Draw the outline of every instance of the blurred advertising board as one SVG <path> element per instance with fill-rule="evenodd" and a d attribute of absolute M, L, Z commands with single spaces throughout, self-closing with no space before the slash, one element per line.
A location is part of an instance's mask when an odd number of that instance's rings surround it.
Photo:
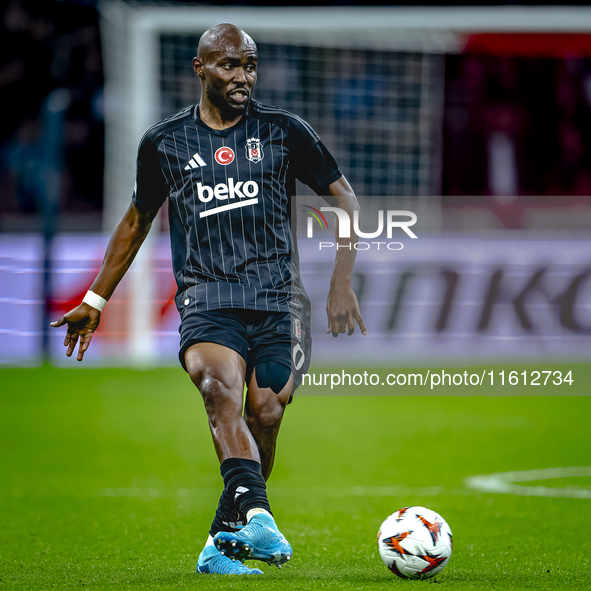
<path fill-rule="evenodd" d="M 326 333 L 326 298 L 335 255 L 334 238 L 328 235 L 311 238 L 300 236 L 299 245 L 303 280 L 313 305 L 314 363 L 345 361 L 349 363 L 390 365 L 431 363 L 437 360 L 449 363 L 519 360 L 587 359 L 591 353 L 591 240 L 529 237 L 507 239 L 458 237 L 361 241 L 353 277 L 353 287 L 369 334 L 342 335 L 336 339 Z M 42 305 L 42 242 L 37 236 L 0 236 L 0 364 L 34 365 L 40 362 Z M 141 268 L 141 280 L 152 297 L 146 321 L 152 343 L 149 364 L 177 364 L 179 317 L 173 301 L 176 288 L 171 268 L 169 236 L 157 236 L 148 244 L 149 262 Z M 55 240 L 53 259 L 53 317 L 58 318 L 79 303 L 98 271 L 108 239 L 101 236 L 64 236 Z M 133 363 L 134 332 L 129 324 L 135 304 L 131 282 L 140 268 L 135 263 L 104 311 L 101 325 L 84 360 L 84 365 L 119 365 Z M 62 345 L 65 329 L 51 330 L 52 363 L 77 365 L 75 359 L 66 359 Z"/>
<path fill-rule="evenodd" d="M 305 284 L 313 304 L 315 358 L 336 360 L 345 358 L 391 364 L 432 362 L 501 361 L 520 359 L 588 358 L 591 351 L 591 240 L 439 238 L 405 239 L 398 241 L 404 247 L 399 250 L 388 250 L 386 241 L 371 243 L 371 248 L 358 251 L 352 285 L 358 297 L 368 335 L 352 342 L 326 334 L 326 296 L 335 252 L 333 248 L 320 248 L 321 239 L 299 240 Z"/>

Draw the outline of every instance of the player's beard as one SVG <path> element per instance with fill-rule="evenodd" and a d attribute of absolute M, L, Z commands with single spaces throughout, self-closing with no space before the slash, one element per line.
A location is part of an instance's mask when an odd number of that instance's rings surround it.
<path fill-rule="evenodd" d="M 223 118 L 228 119 L 232 119 L 244 113 L 250 100 L 250 96 L 243 104 L 237 105 L 233 105 L 229 103 L 225 94 L 221 92 L 215 86 L 209 85 L 206 88 L 206 95 L 211 103 L 213 105 L 218 108 Z"/>

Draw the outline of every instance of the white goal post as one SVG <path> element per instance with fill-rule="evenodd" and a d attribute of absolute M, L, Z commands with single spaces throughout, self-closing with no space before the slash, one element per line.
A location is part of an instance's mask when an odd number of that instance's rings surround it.
<path fill-rule="evenodd" d="M 251 34 L 259 46 L 261 68 L 255 98 L 291 110 L 310 122 L 334 154 L 358 194 L 368 197 L 398 199 L 399 208 L 427 214 L 433 228 L 440 218 L 441 148 L 445 55 L 462 52 L 470 34 L 480 32 L 531 33 L 588 33 L 591 29 L 591 7 L 280 7 L 276 8 L 132 3 L 121 0 L 104 0 L 99 4 L 105 67 L 105 181 L 103 230 L 110 233 L 127 207 L 133 190 L 137 144 L 148 127 L 197 99 L 199 87 L 190 65 L 200 34 L 219 22 L 232 22 Z M 132 268 L 133 288 L 132 354 L 138 361 L 150 361 L 154 354 L 150 304 L 150 242 L 146 243 Z"/>

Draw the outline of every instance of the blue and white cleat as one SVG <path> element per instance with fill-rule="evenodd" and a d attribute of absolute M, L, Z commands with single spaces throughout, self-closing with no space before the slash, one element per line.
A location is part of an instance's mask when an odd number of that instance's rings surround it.
<path fill-rule="evenodd" d="M 236 532 L 220 532 L 214 536 L 214 544 L 219 551 L 226 556 L 241 561 L 248 559 L 257 559 L 280 567 L 284 563 L 290 560 L 292 555 L 292 549 L 289 543 L 277 527 L 273 518 L 269 515 L 261 513 L 253 516 L 246 526 Z"/>
<path fill-rule="evenodd" d="M 215 546 L 210 545 L 204 548 L 199 557 L 196 569 L 197 574 L 213 574 L 236 575 L 253 575 L 264 574 L 261 570 L 256 568 L 252 569 L 245 566 L 240 562 L 232 559 L 220 553 Z"/>

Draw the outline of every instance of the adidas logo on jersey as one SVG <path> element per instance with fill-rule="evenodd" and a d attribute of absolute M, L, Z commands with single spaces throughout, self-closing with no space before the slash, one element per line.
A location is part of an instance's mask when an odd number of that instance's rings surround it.
<path fill-rule="evenodd" d="M 204 185 L 199 181 L 196 185 L 198 199 L 203 203 L 209 203 L 215 198 L 219 201 L 227 201 L 228 203 L 200 212 L 200 218 L 206 217 L 219 212 L 238 208 L 258 203 L 259 184 L 251 180 L 245 182 L 241 181 L 237 182 L 232 178 L 228 178 L 228 184 L 222 183 L 217 184 L 213 187 Z M 233 200 L 237 198 L 241 200 L 230 204 L 229 200 Z"/>
<path fill-rule="evenodd" d="M 184 169 L 185 170 L 189 170 L 200 167 L 203 167 L 207 165 L 205 161 L 202 159 L 198 153 L 195 153 L 187 165 Z"/>

